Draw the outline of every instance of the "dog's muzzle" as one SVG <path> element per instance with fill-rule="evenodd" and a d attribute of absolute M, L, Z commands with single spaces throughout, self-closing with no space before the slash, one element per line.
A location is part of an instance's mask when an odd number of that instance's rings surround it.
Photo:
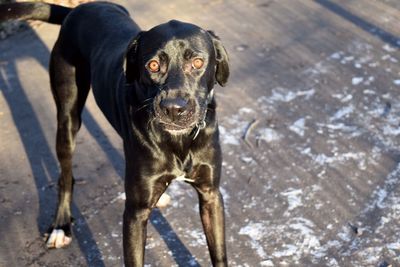
<path fill-rule="evenodd" d="M 169 96 L 165 97 L 160 96 L 154 105 L 155 115 L 163 129 L 173 134 L 181 134 L 190 133 L 193 137 L 194 140 L 201 130 L 206 127 L 206 122 L 207 106 L 212 100 L 214 95 L 212 89 L 207 96 L 203 104 L 199 104 L 195 99 L 178 96 L 173 97 Z"/>
<path fill-rule="evenodd" d="M 196 122 L 196 105 L 194 100 L 182 98 L 183 97 L 175 97 L 173 98 L 165 98 L 160 101 L 156 107 L 156 115 L 158 120 L 165 130 L 177 132 L 181 131 L 190 130 Z"/>

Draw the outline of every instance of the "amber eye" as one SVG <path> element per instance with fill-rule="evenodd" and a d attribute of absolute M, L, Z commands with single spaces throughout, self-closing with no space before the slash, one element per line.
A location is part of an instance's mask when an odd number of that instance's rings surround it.
<path fill-rule="evenodd" d="M 204 64 L 204 60 L 200 58 L 195 58 L 192 62 L 192 64 L 193 68 L 198 69 L 202 68 L 203 64 Z"/>
<path fill-rule="evenodd" d="M 151 60 L 148 64 L 148 66 L 147 64 L 149 70 L 154 73 L 155 73 L 159 72 L 160 68 L 160 66 L 158 62 L 159 61 L 153 60 Z"/>

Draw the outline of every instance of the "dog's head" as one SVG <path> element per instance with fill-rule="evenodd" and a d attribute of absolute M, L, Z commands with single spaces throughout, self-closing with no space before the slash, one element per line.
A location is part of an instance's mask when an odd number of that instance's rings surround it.
<path fill-rule="evenodd" d="M 159 124 L 164 130 L 174 134 L 184 134 L 189 132 L 197 125 L 204 123 L 208 105 L 212 99 L 212 88 L 217 81 L 221 86 L 225 85 L 229 76 L 228 56 L 218 37 L 212 32 L 204 30 L 194 25 L 177 21 L 172 21 L 155 27 L 148 31 L 140 33 L 131 43 L 127 50 L 125 70 L 127 83 L 136 83 L 135 93 L 139 103 L 138 109 L 145 108 L 150 111 L 155 123 Z"/>

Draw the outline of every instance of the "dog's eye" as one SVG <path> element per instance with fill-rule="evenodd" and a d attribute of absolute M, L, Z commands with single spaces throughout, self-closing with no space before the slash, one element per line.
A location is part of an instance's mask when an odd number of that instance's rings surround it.
<path fill-rule="evenodd" d="M 148 66 L 147 64 L 149 70 L 154 73 L 156 73 L 160 71 L 160 66 L 158 62 L 159 61 L 153 60 L 151 60 L 148 64 Z"/>
<path fill-rule="evenodd" d="M 192 65 L 194 69 L 198 69 L 202 68 L 202 67 L 204 64 L 204 60 L 200 58 L 196 58 L 192 61 Z"/>

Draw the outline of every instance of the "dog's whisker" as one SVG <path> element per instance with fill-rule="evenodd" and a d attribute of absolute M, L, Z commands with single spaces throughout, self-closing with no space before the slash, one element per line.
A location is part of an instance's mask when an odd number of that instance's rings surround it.
<path fill-rule="evenodd" d="M 155 99 L 153 97 L 149 97 L 151 98 L 148 98 L 142 101 L 142 103 L 143 105 L 136 109 L 135 112 L 137 112 L 143 109 L 152 105 L 152 101 Z"/>
<path fill-rule="evenodd" d="M 154 120 L 155 122 L 155 118 L 154 117 L 150 119 L 149 120 L 147 123 L 147 130 L 150 131 L 151 129 L 151 125 Z"/>
<path fill-rule="evenodd" d="M 152 103 L 148 103 L 148 104 L 143 105 L 135 110 L 135 112 L 137 112 L 147 107 L 151 106 Z"/>
<path fill-rule="evenodd" d="M 145 103 L 149 101 L 151 101 L 155 98 L 152 97 L 150 97 L 146 99 L 141 102 Z"/>

